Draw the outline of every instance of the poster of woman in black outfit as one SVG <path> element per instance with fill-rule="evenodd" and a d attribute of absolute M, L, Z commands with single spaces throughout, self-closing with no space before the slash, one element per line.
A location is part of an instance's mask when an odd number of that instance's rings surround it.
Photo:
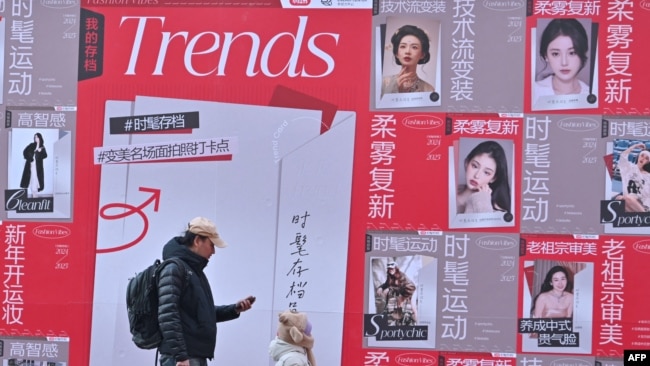
<path fill-rule="evenodd" d="M 44 178 L 43 159 L 47 158 L 47 153 L 44 145 L 44 141 L 41 133 L 35 133 L 33 142 L 27 145 L 23 151 L 23 155 L 25 162 L 20 185 L 21 188 L 29 188 L 32 197 L 37 197 L 38 193 L 44 189 Z"/>

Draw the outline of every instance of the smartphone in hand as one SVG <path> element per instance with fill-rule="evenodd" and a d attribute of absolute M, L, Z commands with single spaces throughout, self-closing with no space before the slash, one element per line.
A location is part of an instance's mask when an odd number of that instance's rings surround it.
<path fill-rule="evenodd" d="M 255 302 L 256 298 L 255 296 L 249 296 L 245 299 L 248 300 L 250 302 L 250 306 L 251 305 Z M 242 308 L 241 303 L 238 303 L 236 307 L 238 311 L 243 309 Z"/>

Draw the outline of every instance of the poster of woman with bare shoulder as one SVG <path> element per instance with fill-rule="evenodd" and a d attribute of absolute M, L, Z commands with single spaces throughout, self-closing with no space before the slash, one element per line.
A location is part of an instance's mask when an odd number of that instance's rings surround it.
<path fill-rule="evenodd" d="M 514 226 L 514 201 L 513 140 L 461 138 L 450 149 L 449 160 L 449 175 L 450 179 L 449 192 L 449 222 L 450 228 L 488 227 L 501 227 Z"/>

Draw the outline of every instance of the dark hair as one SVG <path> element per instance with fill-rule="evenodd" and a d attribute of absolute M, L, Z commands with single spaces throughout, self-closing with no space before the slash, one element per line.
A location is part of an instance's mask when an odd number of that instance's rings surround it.
<path fill-rule="evenodd" d="M 197 236 L 202 239 L 208 238 L 207 237 L 197 234 L 194 233 L 188 230 L 186 230 L 183 235 L 177 237 L 178 241 L 182 244 L 186 246 L 192 246 L 194 241 Z"/>
<path fill-rule="evenodd" d="M 483 154 L 487 154 L 496 162 L 496 167 L 495 178 L 493 182 L 489 183 L 489 186 L 492 191 L 491 197 L 491 201 L 493 208 L 503 210 L 507 212 L 511 212 L 511 200 L 508 173 L 507 161 L 505 152 L 500 144 L 494 141 L 489 140 L 480 143 L 472 149 L 465 159 L 465 165 L 466 167 L 475 156 Z"/>
<path fill-rule="evenodd" d="M 647 163 L 642 166 L 642 170 L 648 173 L 650 173 L 650 162 L 648 163 Z"/>
<path fill-rule="evenodd" d="M 583 25 L 576 18 L 557 18 L 550 21 L 544 30 L 541 37 L 539 54 L 546 63 L 546 57 L 548 50 L 549 44 L 559 36 L 567 36 L 572 40 L 573 47 L 581 62 L 580 70 L 584 67 L 587 61 L 588 43 L 587 33 Z"/>
<path fill-rule="evenodd" d="M 39 142 L 41 145 L 42 147 L 44 144 L 44 140 L 41 134 L 41 133 L 36 132 L 38 133 L 35 133 L 35 136 L 39 138 Z"/>
<path fill-rule="evenodd" d="M 553 275 L 556 273 L 561 272 L 565 275 L 567 282 L 566 286 L 564 290 L 565 291 L 573 294 L 573 282 L 569 275 L 569 271 L 565 267 L 558 265 L 556 265 L 549 270 L 546 275 L 541 287 L 540 291 L 533 300 L 531 308 L 531 314 L 535 313 L 534 312 L 536 301 L 540 294 L 553 290 L 552 281 Z"/>
<path fill-rule="evenodd" d="M 418 61 L 418 64 L 423 64 L 427 63 L 430 59 L 430 41 L 428 35 L 421 29 L 415 26 L 411 25 L 404 25 L 395 32 L 391 38 L 392 47 L 392 51 L 395 57 L 395 61 L 398 66 L 402 64 L 396 56 L 399 48 L 399 45 L 403 37 L 410 35 L 415 36 L 420 41 L 423 58 Z"/>
<path fill-rule="evenodd" d="M 649 162 L 645 164 L 641 167 L 641 171 L 642 170 L 646 172 L 650 173 L 650 162 Z M 644 149 L 637 154 L 636 158 L 636 162 L 638 162 L 642 152 L 647 151 L 649 151 L 650 153 L 650 150 Z"/>
<path fill-rule="evenodd" d="M 556 265 L 549 270 L 546 275 L 544 281 L 541 286 L 540 293 L 548 292 L 553 289 L 552 282 L 553 275 L 561 271 L 565 276 L 567 280 L 567 284 L 564 290 L 567 292 L 572 293 L 573 291 L 573 283 L 570 278 L 569 272 L 564 266 Z"/>

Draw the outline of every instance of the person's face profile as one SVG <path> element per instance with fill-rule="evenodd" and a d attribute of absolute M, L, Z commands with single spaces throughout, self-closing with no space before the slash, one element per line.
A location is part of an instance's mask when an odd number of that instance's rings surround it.
<path fill-rule="evenodd" d="M 418 63 L 424 56 L 422 53 L 422 46 L 420 40 L 416 36 L 412 35 L 405 35 L 400 41 L 397 52 L 396 56 L 399 61 L 403 67 L 412 66 L 416 66 Z"/>
<path fill-rule="evenodd" d="M 546 60 L 555 76 L 561 80 L 566 82 L 571 81 L 576 77 L 581 68 L 581 60 L 579 56 L 575 51 L 572 39 L 569 37 L 564 35 L 560 35 L 550 42 L 546 54 Z"/>
<path fill-rule="evenodd" d="M 193 246 L 191 248 L 195 253 L 207 259 L 208 259 L 216 252 L 214 245 L 210 239 L 206 237 L 202 237 L 198 235 L 195 237 Z"/>
<path fill-rule="evenodd" d="M 491 183 L 495 180 L 496 168 L 497 168 L 495 160 L 487 153 L 483 153 L 475 156 L 468 162 L 465 168 L 465 178 L 467 187 L 473 190 L 477 190 Z"/>

